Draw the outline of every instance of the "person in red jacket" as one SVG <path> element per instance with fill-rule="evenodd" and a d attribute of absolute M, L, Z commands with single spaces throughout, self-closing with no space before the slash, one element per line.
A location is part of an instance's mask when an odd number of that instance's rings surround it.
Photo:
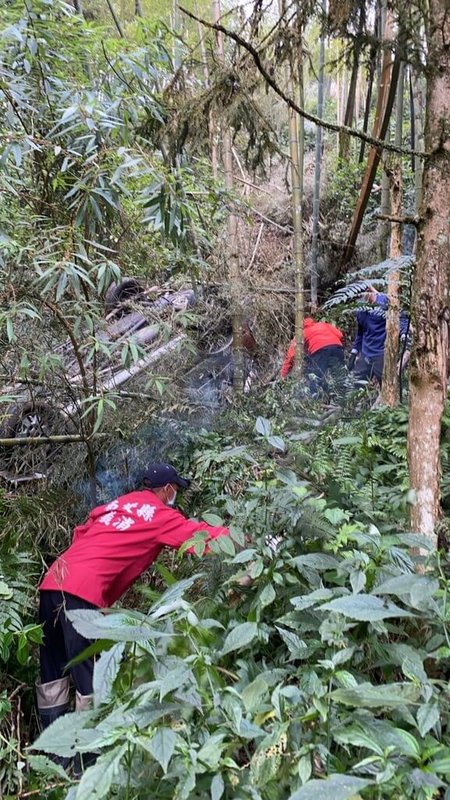
<path fill-rule="evenodd" d="M 205 523 L 187 519 L 173 507 L 179 488 L 186 489 L 190 482 L 181 477 L 172 465 L 156 462 L 146 469 L 143 476 L 143 488 L 117 498 L 92 510 L 86 522 L 75 528 L 71 544 L 49 568 L 39 587 L 40 595 L 39 619 L 43 626 L 44 640 L 40 650 L 40 680 L 37 685 L 37 700 L 42 726 L 46 727 L 69 709 L 69 678 L 66 665 L 91 643 L 77 632 L 65 612 L 76 609 L 102 609 L 110 607 L 154 561 L 164 547 L 178 548 L 200 531 L 206 532 L 206 551 L 208 541 L 229 533 L 227 528 L 210 526 Z M 89 658 L 70 667 L 70 671 L 76 690 L 76 710 L 88 708 L 91 700 L 94 659 Z"/>
<path fill-rule="evenodd" d="M 303 332 L 305 353 L 306 357 L 305 372 L 314 375 L 311 385 L 314 390 L 320 388 L 326 391 L 330 388 L 326 377 L 330 375 L 340 381 L 344 371 L 344 362 L 343 333 L 337 328 L 328 322 L 318 322 L 307 316 L 303 323 Z M 291 342 L 280 372 L 282 378 L 286 378 L 293 367 L 296 349 L 296 342 L 295 337 Z"/>

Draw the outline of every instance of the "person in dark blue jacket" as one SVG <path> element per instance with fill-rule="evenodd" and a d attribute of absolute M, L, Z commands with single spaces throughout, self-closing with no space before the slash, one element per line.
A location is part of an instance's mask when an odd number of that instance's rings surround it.
<path fill-rule="evenodd" d="M 364 301 L 373 304 L 374 308 L 365 308 L 357 311 L 357 332 L 353 343 L 349 365 L 350 370 L 354 367 L 355 380 L 360 381 L 367 381 L 375 378 L 381 387 L 383 371 L 384 353 L 386 334 L 386 312 L 389 302 L 387 295 L 376 291 L 372 288 L 364 294 Z M 409 317 L 401 310 L 400 319 L 400 343 L 404 342 L 408 338 L 409 324 Z M 403 365 L 408 361 L 409 352 L 405 351 Z"/>

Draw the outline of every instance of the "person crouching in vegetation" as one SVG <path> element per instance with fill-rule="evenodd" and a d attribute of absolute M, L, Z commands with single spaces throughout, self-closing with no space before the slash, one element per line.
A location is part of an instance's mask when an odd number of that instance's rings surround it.
<path fill-rule="evenodd" d="M 303 323 L 303 331 L 305 355 L 305 374 L 311 375 L 310 386 L 313 392 L 330 392 L 333 382 L 340 384 L 344 377 L 344 337 L 342 331 L 329 323 L 317 321 L 307 316 Z M 286 378 L 293 368 L 296 349 L 296 342 L 295 337 L 291 342 L 280 372 L 281 378 Z"/>
<path fill-rule="evenodd" d="M 382 382 L 384 359 L 384 352 L 386 336 L 386 311 L 389 304 L 388 295 L 377 292 L 375 288 L 371 287 L 368 291 L 363 294 L 363 302 L 371 304 L 374 308 L 363 308 L 358 310 L 356 315 L 357 323 L 357 331 L 352 347 L 351 354 L 348 366 L 349 370 L 354 369 L 355 382 L 365 383 L 373 379 L 381 386 Z M 409 327 L 409 317 L 401 310 L 400 315 L 400 344 L 405 344 L 408 337 Z M 409 350 L 405 350 L 402 360 L 402 368 L 406 365 L 409 355 Z"/>
<path fill-rule="evenodd" d="M 49 568 L 40 585 L 40 622 L 43 626 L 44 639 L 40 651 L 40 680 L 37 684 L 37 701 L 41 722 L 44 728 L 69 710 L 69 678 L 67 664 L 89 646 L 90 642 L 77 632 L 67 617 L 67 612 L 76 609 L 102 609 L 111 607 L 154 561 L 164 547 L 178 548 L 200 531 L 207 533 L 206 542 L 229 533 L 227 528 L 210 526 L 205 523 L 187 519 L 177 510 L 173 508 L 178 490 L 189 487 L 189 481 L 181 477 L 172 465 L 156 462 L 145 470 L 142 481 L 142 489 L 126 494 L 92 510 L 86 522 L 75 528 L 72 543 Z M 82 710 L 89 707 L 93 690 L 94 658 L 87 658 L 69 668 L 76 690 L 75 710 Z"/>

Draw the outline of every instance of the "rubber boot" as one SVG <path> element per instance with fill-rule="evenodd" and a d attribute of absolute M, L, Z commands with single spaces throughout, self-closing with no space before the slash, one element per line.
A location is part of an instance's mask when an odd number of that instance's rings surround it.
<path fill-rule="evenodd" d="M 74 760 L 74 770 L 73 768 L 74 777 L 79 778 L 86 769 L 94 764 L 97 759 L 98 755 L 94 753 L 77 753 Z M 82 695 L 76 690 L 75 703 L 75 710 L 78 712 L 89 710 L 93 704 L 93 695 Z"/>
<path fill-rule="evenodd" d="M 57 719 L 67 713 L 69 709 L 69 694 L 70 684 L 69 677 L 65 677 L 51 682 L 44 683 L 36 682 L 36 689 L 37 703 L 42 729 L 46 728 Z M 69 757 L 53 756 L 52 760 L 66 769 L 69 765 L 71 760 Z"/>

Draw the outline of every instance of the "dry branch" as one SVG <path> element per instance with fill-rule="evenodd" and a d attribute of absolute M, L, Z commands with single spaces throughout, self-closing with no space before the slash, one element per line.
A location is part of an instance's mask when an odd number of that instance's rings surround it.
<path fill-rule="evenodd" d="M 95 433 L 88 437 L 83 435 L 75 434 L 56 435 L 29 437 L 16 437 L 0 438 L 0 446 L 9 447 L 48 444 L 48 443 L 59 444 L 86 442 L 93 438 L 104 437 L 108 434 Z"/>

